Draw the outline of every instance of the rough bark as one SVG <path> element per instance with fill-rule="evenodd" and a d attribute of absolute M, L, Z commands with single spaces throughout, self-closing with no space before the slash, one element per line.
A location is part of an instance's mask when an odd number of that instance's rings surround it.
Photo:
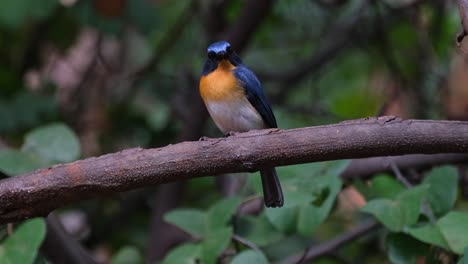
<path fill-rule="evenodd" d="M 468 122 L 448 121 L 401 120 L 393 117 L 379 117 L 343 122 L 338 124 L 286 130 L 275 129 L 252 131 L 225 138 L 218 138 L 195 142 L 186 142 L 155 149 L 146 149 L 137 148 L 51 167 L 0 181 L 0 223 L 15 221 L 29 217 L 45 215 L 52 210 L 71 202 L 109 193 L 123 191 L 150 185 L 179 181 L 185 179 L 231 172 L 255 171 L 261 168 L 329 160 L 410 154 L 460 153 L 468 153 Z"/>

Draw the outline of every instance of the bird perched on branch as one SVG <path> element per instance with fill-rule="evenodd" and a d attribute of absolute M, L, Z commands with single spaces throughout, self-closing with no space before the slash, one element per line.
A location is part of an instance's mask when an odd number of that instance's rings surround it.
<path fill-rule="evenodd" d="M 240 58 L 233 50 L 230 44 L 224 40 L 210 45 L 207 50 L 207 58 L 205 63 L 200 81 L 199 90 L 207 109 L 218 128 L 226 135 L 232 132 L 243 132 L 255 129 L 276 128 L 277 126 L 276 120 L 258 79 L 254 73 L 243 64 Z M 275 168 L 265 168 L 260 170 L 261 177 L 264 195 L 264 199 L 266 207 L 281 207 L 284 202 L 283 194 Z"/>

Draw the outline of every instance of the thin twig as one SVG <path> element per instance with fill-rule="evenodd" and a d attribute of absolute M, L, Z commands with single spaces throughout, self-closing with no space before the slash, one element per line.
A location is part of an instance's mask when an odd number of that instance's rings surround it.
<path fill-rule="evenodd" d="M 414 169 L 420 171 L 431 169 L 432 167 L 449 164 L 459 164 L 468 163 L 468 154 L 457 153 L 457 154 L 452 153 L 448 154 L 435 154 L 431 155 L 417 154 L 397 156 L 387 157 L 379 157 L 360 159 L 354 159 L 342 173 L 340 176 L 345 183 L 348 184 L 352 183 L 355 179 L 366 180 L 377 173 L 388 172 L 392 172 L 389 161 L 391 160 L 402 170 Z"/>
<path fill-rule="evenodd" d="M 413 187 L 413 185 L 405 178 L 401 172 L 398 167 L 397 167 L 395 162 L 391 160 L 389 160 L 390 166 L 392 170 L 398 181 L 399 181 L 408 189 Z"/>
<path fill-rule="evenodd" d="M 164 36 L 158 44 L 153 56 L 149 61 L 149 62 L 129 75 L 130 79 L 143 76 L 149 73 L 156 68 L 164 55 L 168 54 L 168 51 L 175 46 L 174 43 L 179 39 L 186 27 L 186 26 L 191 20 L 195 10 L 196 10 L 199 2 L 195 0 L 191 0 L 187 6 L 180 14 L 173 24 L 169 28 Z"/>
<path fill-rule="evenodd" d="M 390 165 L 396 177 L 405 187 L 409 189 L 414 187 L 413 186 L 403 175 L 399 169 L 393 161 L 390 161 Z M 422 206 L 421 211 L 422 209 L 423 214 L 429 219 L 431 223 L 435 224 L 436 222 L 435 216 L 426 199 L 423 199 Z"/>
<path fill-rule="evenodd" d="M 312 247 L 307 250 L 302 254 L 293 256 L 286 259 L 285 263 L 292 263 L 299 264 L 308 261 L 314 260 L 335 251 L 341 247 L 381 227 L 381 226 L 377 221 L 373 220 L 368 220 L 361 224 L 352 230 L 348 232 L 342 234 L 330 240 Z"/>
<path fill-rule="evenodd" d="M 356 26 L 366 14 L 366 10 L 371 2 L 371 0 L 360 0 L 358 4 L 352 6 L 353 9 L 344 16 L 337 19 L 334 26 L 327 30 L 328 34 L 321 39 L 318 50 L 307 60 L 300 62 L 295 62 L 295 67 L 288 70 L 286 66 L 282 65 L 282 70 L 277 72 L 266 72 L 256 71 L 260 79 L 264 80 L 279 81 L 286 87 L 290 88 L 292 83 L 297 83 L 314 71 L 322 69 L 326 64 L 330 62 L 338 56 L 342 50 L 350 44 L 349 40 L 349 36 L 356 30 Z"/>
<path fill-rule="evenodd" d="M 6 227 L 6 231 L 8 235 L 12 235 L 13 233 L 13 223 L 7 223 Z"/>
<path fill-rule="evenodd" d="M 260 248 L 254 243 L 236 234 L 233 234 L 232 239 L 233 240 L 242 244 L 258 252 L 261 252 Z"/>

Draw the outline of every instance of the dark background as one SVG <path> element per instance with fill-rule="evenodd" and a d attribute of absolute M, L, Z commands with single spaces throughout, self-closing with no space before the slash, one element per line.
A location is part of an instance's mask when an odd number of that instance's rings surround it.
<path fill-rule="evenodd" d="M 440 0 L 423 1 L 415 0 L 318 0 L 250 1 L 228 0 L 201 1 L 127 0 L 61 0 L 8 0 L 0 2 L 0 147 L 0 165 L 5 177 L 54 163 L 100 155 L 136 146 L 152 148 L 200 138 L 222 136 L 210 119 L 198 93 L 198 82 L 208 46 L 212 41 L 227 40 L 242 57 L 245 64 L 257 74 L 271 103 L 281 129 L 333 123 L 344 120 L 379 115 L 397 115 L 404 118 L 435 119 L 468 119 L 468 70 L 463 50 L 456 47 L 455 36 L 460 27 L 460 18 L 455 2 Z M 78 203 L 57 212 L 64 225 L 87 251 L 80 252 L 77 245 L 70 245 L 75 260 L 91 255 L 102 263 L 138 263 L 160 261 L 171 248 L 185 241 L 198 239 L 163 221 L 163 214 L 177 207 L 206 209 L 226 197 L 238 197 L 243 203 L 260 195 L 259 175 L 244 174 L 205 178 L 146 188 Z M 362 196 L 353 189 L 347 197 L 334 204 L 340 185 L 326 177 L 317 177 L 305 193 L 314 196 L 313 200 L 288 196 L 288 192 L 296 193 L 312 173 L 322 176 L 347 164 L 339 162 L 326 165 L 312 164 L 282 167 L 278 171 L 284 182 L 286 197 L 293 204 L 314 204 L 321 208 L 332 197 L 325 215 L 332 214 L 319 228 L 302 229 L 294 223 L 282 224 L 271 222 L 272 216 L 260 211 L 258 200 L 242 219 L 231 224 L 261 248 L 270 261 L 283 260 L 351 228 L 364 218 L 355 210 L 364 203 Z M 381 233 L 363 241 L 355 241 L 343 251 L 326 253 L 319 263 L 381 263 L 388 260 L 388 248 Z M 58 157 L 47 159 L 25 156 L 32 147 L 26 143 L 32 132 L 56 123 L 67 125 L 74 135 L 46 131 L 44 141 L 51 137 L 77 137 L 80 146 L 60 147 L 50 150 Z M 233 256 L 249 247 L 235 240 L 221 249 L 208 249 L 221 262 L 228 262 Z M 70 256 L 53 256 L 50 247 L 65 246 L 72 240 L 68 236 L 57 245 L 43 244 L 37 262 L 47 258 L 60 264 Z M 176 256 L 191 259 L 199 253 L 180 253 Z M 249 225 L 260 234 L 253 235 L 241 228 Z M 59 224 L 48 217 L 49 231 Z M 8 226 L 3 226 L 0 238 L 6 239 Z M 281 217 L 296 217 L 292 208 Z M 187 221 L 197 218 L 189 213 Z M 13 154 L 5 150 L 19 150 Z"/>

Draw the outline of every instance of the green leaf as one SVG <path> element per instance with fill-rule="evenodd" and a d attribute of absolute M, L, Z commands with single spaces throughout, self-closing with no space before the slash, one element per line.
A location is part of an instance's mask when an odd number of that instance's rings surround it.
<path fill-rule="evenodd" d="M 387 248 L 387 252 L 390 262 L 396 264 L 416 263 L 416 258 L 427 255 L 429 251 L 428 245 L 424 244 L 413 238 L 407 235 L 399 233 L 391 233 L 386 237 Z"/>
<path fill-rule="evenodd" d="M 230 243 L 232 235 L 232 227 L 224 227 L 226 228 L 219 229 L 211 233 L 203 239 L 202 244 L 201 255 L 202 263 L 216 263 L 217 258 L 227 247 Z"/>
<path fill-rule="evenodd" d="M 410 189 L 403 192 L 397 196 L 396 200 L 400 206 L 401 211 L 405 226 L 406 225 L 412 225 L 416 223 L 418 219 L 422 202 L 426 195 L 428 190 L 428 185 L 421 185 Z"/>
<path fill-rule="evenodd" d="M 427 224 L 421 227 L 408 228 L 406 232 L 419 240 L 448 249 L 458 254 L 462 254 L 464 249 L 468 246 L 468 213 L 462 212 L 456 212 L 452 211 L 439 220 L 436 224 L 437 225 Z"/>
<path fill-rule="evenodd" d="M 303 236 L 293 235 L 288 236 L 284 236 L 283 239 L 268 245 L 262 248 L 262 250 L 269 259 L 276 260 L 283 259 L 287 256 L 289 256 L 303 253 L 305 248 L 309 248 L 312 244 L 310 238 L 304 238 Z"/>
<path fill-rule="evenodd" d="M 285 191 L 284 193 L 286 198 L 284 206 L 280 208 L 265 208 L 265 214 L 270 223 L 277 228 L 277 229 L 286 233 L 290 233 L 294 232 L 296 228 L 298 209 L 297 205 L 306 204 L 312 202 L 313 198 L 311 194 L 307 194 L 302 192 L 291 192 Z"/>
<path fill-rule="evenodd" d="M 405 191 L 398 195 L 395 200 L 383 199 L 376 199 L 369 202 L 360 210 L 364 211 L 373 215 L 383 224 L 392 231 L 397 232 L 402 230 L 404 226 L 412 225 L 417 222 L 420 210 L 422 200 L 427 192 L 428 186 L 426 185 L 422 185 Z"/>
<path fill-rule="evenodd" d="M 166 221 L 175 225 L 181 229 L 196 237 L 202 237 L 206 232 L 206 217 L 205 213 L 199 210 L 191 209 L 177 209 L 165 214 L 164 218 Z"/>
<path fill-rule="evenodd" d="M 396 197 L 400 193 L 406 189 L 399 182 L 395 180 L 395 178 L 390 176 L 386 174 L 380 174 L 374 177 L 373 177 L 369 185 L 359 182 L 356 186 L 360 192 L 364 195 L 367 200 L 378 198 L 385 198 L 392 199 Z"/>
<path fill-rule="evenodd" d="M 445 249 L 449 250 L 449 247 L 445 239 L 439 229 L 436 225 L 428 224 L 425 225 L 417 227 L 413 227 L 407 228 L 406 232 L 415 238 L 426 243 L 436 245 Z"/>
<path fill-rule="evenodd" d="M 309 170 L 306 172 L 298 173 L 298 176 L 286 181 L 284 185 L 284 191 L 286 199 L 284 207 L 267 209 L 265 211 L 268 220 L 279 230 L 286 233 L 292 233 L 296 231 L 305 236 L 310 236 L 328 216 L 335 202 L 337 194 L 341 189 L 342 184 L 339 175 L 349 162 L 347 159 L 334 162 L 327 162 L 317 163 L 312 166 L 306 166 Z"/>
<path fill-rule="evenodd" d="M 208 231 L 221 229 L 226 227 L 234 212 L 237 208 L 241 202 L 241 199 L 238 197 L 229 198 L 223 199 L 219 201 L 209 208 L 207 215 L 207 225 Z"/>
<path fill-rule="evenodd" d="M 435 215 L 441 216 L 447 213 L 454 206 L 456 199 L 457 195 L 458 181 L 457 173 L 456 169 L 452 166 L 444 166 L 432 170 L 430 174 L 422 181 L 430 186 L 428 191 L 427 200 Z"/>
<path fill-rule="evenodd" d="M 261 252 L 253 250 L 245 250 L 235 256 L 231 262 L 231 264 L 269 264 L 268 260 L 265 255 Z"/>
<path fill-rule="evenodd" d="M 463 257 L 461 257 L 457 263 L 458 264 L 468 264 L 468 247 L 466 248 L 465 248 Z"/>
<path fill-rule="evenodd" d="M 468 246 L 468 213 L 462 212 L 458 212 L 452 211 L 438 221 L 437 224 L 440 230 L 448 244 L 451 250 L 458 254 L 462 254 L 464 249 Z"/>
<path fill-rule="evenodd" d="M 348 160 L 341 160 L 337 161 L 322 162 L 302 165 L 282 167 L 277 170 L 280 175 L 288 175 L 294 177 L 287 177 L 284 181 L 284 186 L 286 191 L 297 192 L 299 191 L 308 194 L 320 194 L 325 189 L 330 188 L 330 182 L 334 182 L 336 180 L 328 177 L 337 177 L 350 161 Z"/>
<path fill-rule="evenodd" d="M 200 255 L 202 259 L 202 263 L 214 263 L 217 258 L 230 243 L 232 235 L 232 227 L 228 226 L 228 222 L 234 211 L 238 206 L 240 202 L 240 198 L 234 197 L 219 201 L 209 208 L 209 209 L 206 213 L 198 210 L 190 209 L 180 209 L 172 211 L 165 215 L 165 220 L 173 224 L 197 237 L 202 238 L 200 251 L 201 251 Z"/>
<path fill-rule="evenodd" d="M 50 164 L 28 153 L 25 153 L 17 150 L 11 149 L 0 149 L 0 171 L 10 176 L 12 176 L 25 173 L 42 167 L 50 165 Z"/>
<path fill-rule="evenodd" d="M 36 154 L 45 160 L 55 162 L 69 162 L 78 159 L 80 154 L 80 148 L 79 141 L 73 131 L 63 124 L 55 123 L 35 129 L 27 134 L 21 151 L 34 153 Z"/>
<path fill-rule="evenodd" d="M 188 243 L 179 246 L 171 250 L 167 255 L 162 262 L 162 264 L 196 264 L 198 259 L 200 258 L 201 250 L 201 245 L 199 244 Z"/>
<path fill-rule="evenodd" d="M 365 206 L 361 208 L 361 211 L 372 214 L 375 217 L 390 230 L 396 232 L 400 231 L 403 227 L 404 223 L 402 218 L 403 216 L 399 206 L 397 203 L 387 199 L 375 199 L 368 202 Z"/>
<path fill-rule="evenodd" d="M 113 256 L 111 263 L 114 264 L 134 264 L 143 263 L 143 259 L 138 249 L 132 246 L 125 246 L 118 251 L 116 255 Z"/>
<path fill-rule="evenodd" d="M 46 230 L 45 220 L 41 218 L 34 218 L 36 219 L 27 220 L 16 229 L 12 235 L 6 238 L 0 246 L 0 263 L 9 264 L 13 264 L 20 263 L 24 264 L 33 263 L 39 248 L 45 236 Z"/>
<path fill-rule="evenodd" d="M 318 208 L 314 206 L 301 206 L 298 211 L 297 228 L 298 233 L 304 236 L 310 236 L 322 222 L 324 220 L 322 216 L 321 215 L 320 208 Z"/>
<path fill-rule="evenodd" d="M 323 176 L 326 177 L 327 184 L 326 191 L 326 197 L 322 197 L 320 205 L 304 205 L 299 207 L 297 227 L 297 231 L 304 236 L 310 236 L 320 225 L 328 216 L 330 213 L 337 196 L 337 195 L 341 189 L 342 183 L 339 177 L 339 173 L 334 173 L 329 175 L 327 174 Z"/>
<path fill-rule="evenodd" d="M 266 214 L 262 214 L 258 217 L 248 216 L 244 216 L 239 218 L 236 222 L 236 233 L 250 241 L 255 244 L 259 246 L 264 246 L 281 239 L 282 235 L 268 220 L 265 215 Z"/>

